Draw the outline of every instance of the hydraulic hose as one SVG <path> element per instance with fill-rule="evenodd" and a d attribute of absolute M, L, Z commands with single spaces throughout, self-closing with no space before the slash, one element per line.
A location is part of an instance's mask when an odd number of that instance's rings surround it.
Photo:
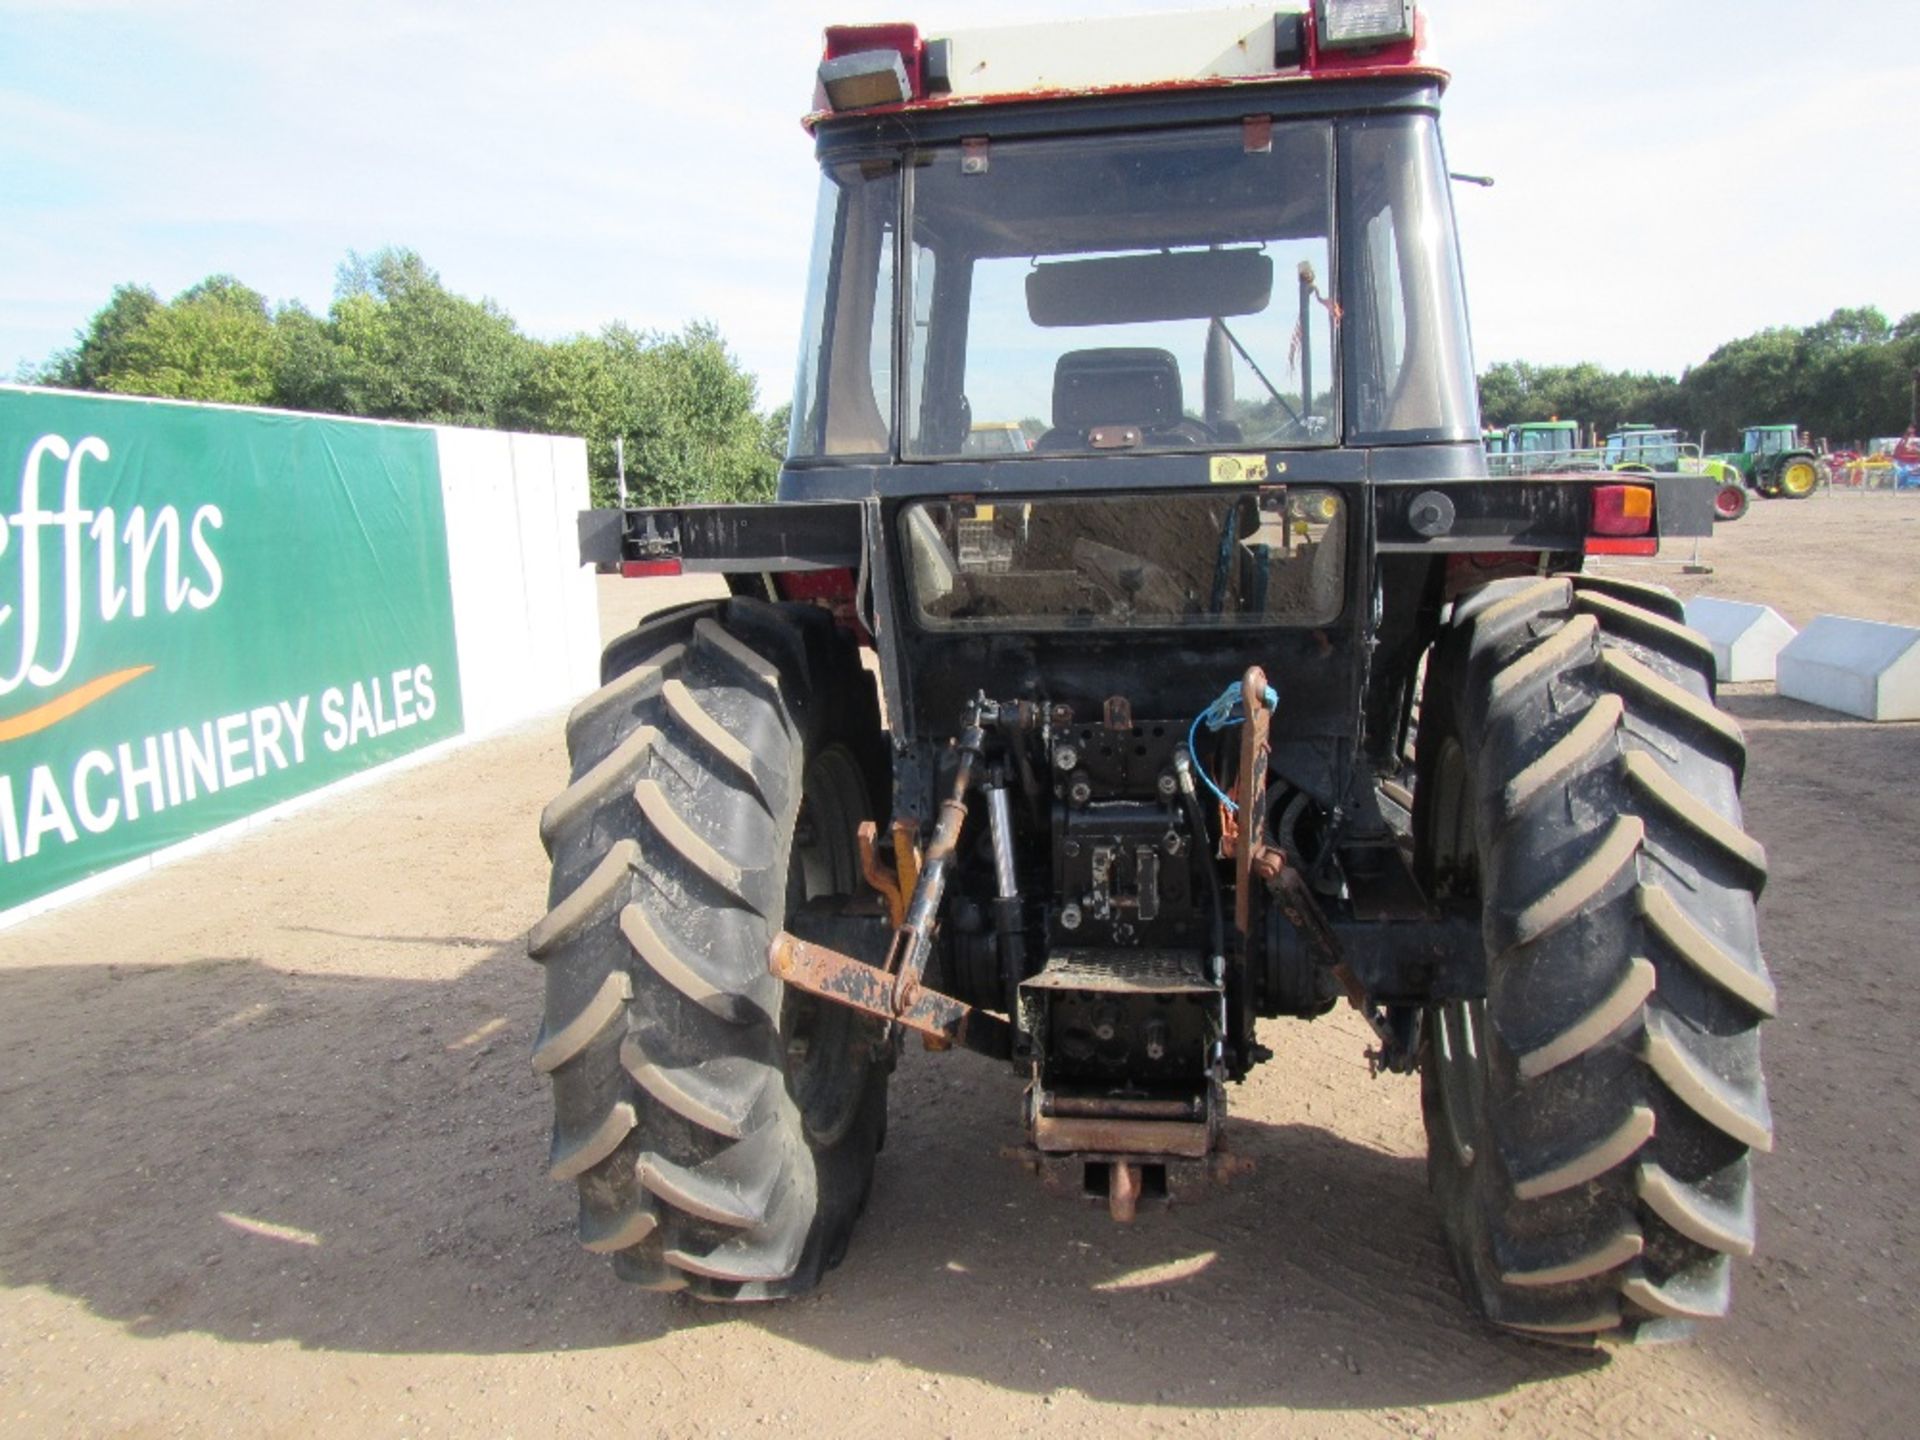
<path fill-rule="evenodd" d="M 1226 928 L 1224 898 L 1217 863 L 1213 857 L 1211 837 L 1193 780 L 1193 761 L 1188 746 L 1182 745 L 1175 748 L 1174 761 L 1178 787 L 1195 845 L 1205 847 L 1204 868 L 1211 902 L 1211 963 L 1223 966 L 1226 948 Z"/>

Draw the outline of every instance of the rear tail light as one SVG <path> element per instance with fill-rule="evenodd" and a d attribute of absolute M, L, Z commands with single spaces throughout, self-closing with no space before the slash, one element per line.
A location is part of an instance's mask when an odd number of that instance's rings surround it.
<path fill-rule="evenodd" d="M 1658 540 L 1654 533 L 1654 498 L 1652 488 L 1642 485 L 1610 484 L 1595 487 L 1591 493 L 1592 515 L 1582 550 L 1588 555 L 1627 555 L 1650 556 L 1658 553 Z"/>
<path fill-rule="evenodd" d="M 1653 492 L 1650 486 L 1611 484 L 1596 487 L 1592 493 L 1592 513 L 1589 533 L 1596 536 L 1621 537 L 1649 536 L 1653 530 Z"/>
<path fill-rule="evenodd" d="M 636 560 L 622 561 L 621 574 L 626 578 L 672 577 L 682 575 L 682 561 L 676 558 Z"/>

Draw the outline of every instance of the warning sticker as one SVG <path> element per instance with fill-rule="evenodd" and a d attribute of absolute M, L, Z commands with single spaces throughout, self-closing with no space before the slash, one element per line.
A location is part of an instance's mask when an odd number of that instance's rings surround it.
<path fill-rule="evenodd" d="M 1220 484 L 1260 483 L 1268 478 L 1268 457 L 1257 455 L 1219 455 L 1210 457 L 1210 479 L 1212 483 Z"/>

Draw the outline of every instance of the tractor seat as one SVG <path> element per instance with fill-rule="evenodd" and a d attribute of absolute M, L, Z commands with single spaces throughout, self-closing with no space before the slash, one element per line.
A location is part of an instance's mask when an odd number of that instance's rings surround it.
<path fill-rule="evenodd" d="M 1145 435 L 1179 426 L 1183 420 L 1181 379 L 1176 358 L 1163 348 L 1111 348 L 1075 350 L 1062 355 L 1056 363 L 1052 411 L 1052 428 L 1040 437 L 1035 450 L 1084 449 L 1089 431 L 1098 426 L 1137 426 Z"/>

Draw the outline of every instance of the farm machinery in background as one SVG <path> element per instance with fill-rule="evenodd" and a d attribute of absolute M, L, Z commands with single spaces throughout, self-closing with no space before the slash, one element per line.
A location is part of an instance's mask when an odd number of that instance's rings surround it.
<path fill-rule="evenodd" d="M 1794 423 L 1751 426 L 1744 431 L 1740 450 L 1707 456 L 1707 464 L 1718 464 L 1727 478 L 1737 475 L 1743 487 L 1766 498 L 1807 499 L 1815 492 L 1823 478 L 1823 462 Z"/>
<path fill-rule="evenodd" d="M 1505 475 L 1609 471 L 1670 476 L 1696 476 L 1711 488 L 1714 520 L 1734 521 L 1746 513 L 1748 502 L 1745 488 L 1735 468 L 1703 456 L 1699 445 L 1681 439 L 1680 431 L 1630 423 L 1609 434 L 1604 445 L 1585 445 L 1586 429 L 1576 420 L 1520 422 L 1502 429 L 1482 432 L 1490 474 Z"/>
<path fill-rule="evenodd" d="M 1714 520 L 1735 521 L 1744 515 L 1750 505 L 1746 488 L 1739 475 L 1719 459 L 1704 458 L 1700 446 L 1682 439 L 1679 430 L 1657 428 L 1650 425 L 1628 424 L 1609 435 L 1601 458 L 1606 469 L 1627 473 L 1654 473 L 1700 475 L 1713 485 Z"/>
<path fill-rule="evenodd" d="M 1515 475 L 1601 469 L 1598 451 L 1585 445 L 1585 431 L 1578 421 L 1553 419 L 1515 423 L 1502 431 L 1484 431 L 1483 444 L 1488 454 L 1490 474 Z"/>
<path fill-rule="evenodd" d="M 1870 441 L 1865 452 L 1837 451 L 1826 457 L 1833 485 L 1855 489 L 1920 490 L 1920 368 L 1913 373 L 1912 403 L 1909 426 L 1902 436 L 1877 438 Z"/>

